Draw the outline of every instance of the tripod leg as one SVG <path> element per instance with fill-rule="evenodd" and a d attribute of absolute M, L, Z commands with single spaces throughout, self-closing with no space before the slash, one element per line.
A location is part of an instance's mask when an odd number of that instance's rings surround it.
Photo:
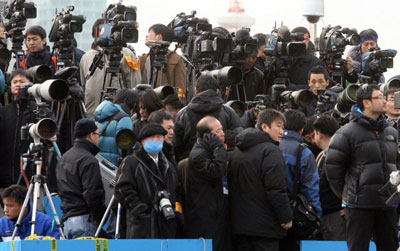
<path fill-rule="evenodd" d="M 118 203 L 117 216 L 116 228 L 115 233 L 115 239 L 119 239 L 120 237 L 120 224 L 121 212 L 122 208 L 120 203 Z"/>
<path fill-rule="evenodd" d="M 98 237 L 103 226 L 104 225 L 107 218 L 111 209 L 111 207 L 113 203 L 115 198 L 114 199 L 114 194 L 111 198 L 111 199 L 107 207 L 106 212 L 105 212 L 101 221 L 96 231 L 95 235 L 96 239 Z"/>
<path fill-rule="evenodd" d="M 43 185 L 45 192 L 51 206 L 52 211 L 54 216 L 54 218 L 59 229 L 61 235 L 61 239 L 65 239 L 65 236 L 61 226 L 61 223 L 56 210 L 50 194 L 46 181 L 45 183 L 44 181 Z"/>
<path fill-rule="evenodd" d="M 12 236 L 12 239 L 13 241 L 19 228 L 21 224 L 22 219 L 25 213 L 25 211 L 27 208 L 29 202 L 30 196 L 32 192 L 34 187 L 32 183 L 29 187 L 27 194 L 23 203 L 23 205 L 21 211 L 19 215 L 16 223 L 15 226 Z"/>
<path fill-rule="evenodd" d="M 33 200 L 32 216 L 31 225 L 31 235 L 35 234 L 36 219 L 36 215 L 37 209 L 38 200 L 40 197 L 40 182 L 38 177 L 35 177 L 34 183 Z M 42 164 L 38 164 L 36 163 L 38 169 L 40 170 L 40 166 Z M 39 172 L 36 173 L 40 173 L 40 171 Z"/>

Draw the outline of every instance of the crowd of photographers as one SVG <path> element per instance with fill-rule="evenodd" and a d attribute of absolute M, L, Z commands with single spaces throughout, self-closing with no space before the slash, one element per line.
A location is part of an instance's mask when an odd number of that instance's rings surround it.
<path fill-rule="evenodd" d="M 2 92 L 0 112 L 0 189 L 5 216 L 0 221 L 0 234 L 3 241 L 31 236 L 29 224 L 36 224 L 35 235 L 72 239 L 87 236 L 114 238 L 204 238 L 213 240 L 213 250 L 299 250 L 299 240 L 324 240 L 347 241 L 349 250 L 368 250 L 370 241 L 374 239 L 379 250 L 396 250 L 398 246 L 398 221 L 396 184 L 391 178 L 400 163 L 397 147 L 400 104 L 397 93 L 400 89 L 400 76 L 395 76 L 386 82 L 382 73 L 392 66 L 395 50 L 379 50 L 377 33 L 371 29 L 360 32 L 338 26 L 324 28 L 318 44 L 314 45 L 306 28 L 298 27 L 291 31 L 284 25 L 267 35 L 259 33 L 251 37 L 249 29 L 241 29 L 231 34 L 223 27 L 212 27 L 207 20 L 180 13 L 169 25 L 155 24 L 150 27 L 145 41 L 150 52 L 139 57 L 127 43 L 137 42 L 136 8 L 113 3 L 92 26 L 93 45 L 89 52 L 78 50 L 73 34 L 80 31 L 85 19 L 71 14 L 73 7 L 57 15 L 48 39 L 55 44 L 52 52 L 47 44 L 46 31 L 37 24 L 27 28 L 21 38 L 9 23 L 2 23 L 11 41 L 15 61 L 12 65 L 0 55 L 0 88 Z M 23 205 L 28 192 L 23 186 L 44 181 L 36 167 L 38 162 L 52 192 L 59 193 L 63 215 L 61 224 L 53 224 L 51 218 L 28 203 Z M 11 1 L 3 12 L 3 18 L 13 21 L 20 27 L 20 17 L 10 14 L 13 8 L 25 8 Z M 113 170 L 112 182 L 103 175 L 105 169 Z M 172 42 L 176 43 L 182 55 L 168 49 Z M 346 58 L 342 59 L 346 45 L 353 45 Z M 109 219 L 107 229 L 102 229 L 105 219 Z M 36 221 L 31 222 L 33 212 L 37 214 Z"/>

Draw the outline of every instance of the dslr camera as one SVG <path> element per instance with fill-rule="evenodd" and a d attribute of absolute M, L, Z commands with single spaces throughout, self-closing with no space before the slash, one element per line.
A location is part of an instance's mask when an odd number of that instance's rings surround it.
<path fill-rule="evenodd" d="M 136 21 L 137 19 L 137 8 L 134 6 L 126 6 L 120 3 L 116 4 L 110 4 L 106 10 L 103 15 L 105 22 L 99 25 L 99 35 L 97 38 L 98 45 L 105 47 L 125 47 L 127 43 L 136 43 L 138 40 L 138 25 Z"/>
<path fill-rule="evenodd" d="M 160 191 L 159 190 L 156 194 L 156 201 L 158 204 L 158 208 L 166 220 L 170 220 L 175 219 L 175 215 L 174 210 L 170 201 L 170 194 L 168 191 L 164 190 Z"/>

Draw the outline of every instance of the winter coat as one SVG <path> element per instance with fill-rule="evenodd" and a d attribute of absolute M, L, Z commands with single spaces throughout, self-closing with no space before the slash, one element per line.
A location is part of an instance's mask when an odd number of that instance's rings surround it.
<path fill-rule="evenodd" d="M 267 238 L 280 239 L 286 235 L 286 231 L 280 225 L 292 221 L 292 213 L 287 194 L 286 175 L 286 168 L 284 160 L 277 144 L 279 144 L 271 139 L 269 135 L 254 128 L 247 128 L 236 137 L 236 146 L 231 164 L 229 184 L 230 186 L 231 206 L 232 234 L 263 237 Z"/>
<path fill-rule="evenodd" d="M 122 105 L 114 104 L 109 101 L 105 100 L 97 107 L 94 114 L 95 120 L 99 122 L 98 128 L 99 126 L 100 138 L 98 144 L 100 150 L 100 154 L 116 166 L 119 166 L 119 160 L 123 151 L 117 146 L 116 139 L 118 132 L 124 129 L 128 129 L 133 131 L 133 123 L 128 113 L 129 112 L 127 108 L 125 110 Z M 117 118 L 114 116 L 120 116 Z"/>
<path fill-rule="evenodd" d="M 187 83 L 185 62 L 180 55 L 173 51 L 168 51 L 167 56 L 168 71 L 170 76 L 171 84 L 174 87 L 179 88 L 183 91 L 183 95 L 186 91 L 186 83 Z M 139 60 L 140 62 L 140 70 L 142 77 L 141 83 L 147 84 L 151 84 L 150 80 L 152 72 L 151 71 L 151 63 L 149 54 L 141 56 Z M 164 85 L 168 85 L 167 77 L 166 73 L 159 71 L 157 76 L 156 87 L 162 86 Z M 160 83 L 160 77 L 162 77 L 162 83 Z M 178 95 L 180 92 L 178 89 Z"/>
<path fill-rule="evenodd" d="M 123 74 L 116 74 L 119 75 L 112 78 L 111 86 L 110 85 L 110 78 L 111 74 L 107 74 L 106 80 L 104 77 L 106 73 L 106 69 L 109 65 L 107 58 L 103 69 L 97 68 L 92 76 L 89 78 L 89 69 L 96 55 L 101 53 L 97 50 L 92 49 L 84 54 L 80 62 L 80 72 L 81 84 L 85 90 L 85 104 L 87 111 L 87 115 L 92 118 L 96 107 L 101 103 L 102 90 L 106 90 L 108 87 L 113 87 L 118 89 L 127 88 L 131 89 L 136 86 L 136 84 L 140 83 L 141 77 L 138 66 L 138 63 L 135 56 L 132 51 L 127 48 L 123 48 L 122 51 L 123 56 L 120 62 L 120 68 Z M 126 80 L 126 84 L 124 83 L 124 79 Z"/>
<path fill-rule="evenodd" d="M 20 160 L 21 154 L 27 153 L 29 146 L 29 141 L 21 141 L 21 127 L 31 123 L 36 123 L 34 111 L 36 108 L 36 103 L 32 101 L 30 102 L 25 101 L 21 102 L 16 102 L 14 101 L 9 104 L 0 108 L 0 133 L 1 137 L 0 146 L 0 187 L 5 188 L 13 184 L 16 184 L 21 171 L 21 165 Z M 50 111 L 47 115 L 51 115 Z"/>
<path fill-rule="evenodd" d="M 219 251 L 224 250 L 229 250 L 226 245 L 229 245 L 229 215 L 228 198 L 224 191 L 223 179 L 227 180 L 227 164 L 228 158 L 227 153 L 223 146 L 222 142 L 216 147 L 213 150 L 206 141 L 199 139 L 195 144 L 189 156 L 188 176 L 187 189 L 185 195 L 185 211 L 184 215 L 185 223 L 185 236 L 188 238 L 198 238 L 202 237 L 206 239 L 213 239 L 213 250 Z"/>
<path fill-rule="evenodd" d="M 29 52 L 29 53 L 25 55 L 25 61 L 21 61 L 20 64 L 20 68 L 24 69 L 28 69 L 35 66 L 41 65 L 45 65 L 49 66 L 53 74 L 56 72 L 57 56 L 58 55 L 52 55 L 51 51 L 49 46 L 46 46 L 44 50 L 37 52 Z"/>
<path fill-rule="evenodd" d="M 240 130 L 241 126 L 240 120 L 234 110 L 228 106 L 223 104 L 223 101 L 219 95 L 213 90 L 207 90 L 196 95 L 187 106 L 180 110 L 176 119 L 175 126 L 174 145 L 175 149 L 176 159 L 178 162 L 188 156 L 196 140 L 196 125 L 202 118 L 208 115 L 216 117 L 222 125 L 224 130 L 228 129 L 233 130 L 237 128 Z"/>
<path fill-rule="evenodd" d="M 318 65 L 324 66 L 322 62 L 316 57 L 314 55 L 307 51 L 302 54 L 302 55 L 295 57 L 293 64 L 289 67 L 288 71 L 290 82 L 295 85 L 297 89 L 307 89 L 308 87 L 308 74 L 311 68 Z"/>
<path fill-rule="evenodd" d="M 320 218 L 322 213 L 319 195 L 319 175 L 317 165 L 314 156 L 311 151 L 307 146 L 303 151 L 301 156 L 299 193 L 303 194 L 311 204 L 316 210 Z M 304 139 L 299 133 L 289 130 L 285 130 L 283 137 L 279 145 L 280 150 L 281 150 L 286 163 L 287 171 L 287 188 L 288 196 L 291 198 L 294 186 L 294 177 L 295 169 L 297 158 L 297 152 L 300 144 L 304 143 Z"/>
<path fill-rule="evenodd" d="M 246 112 L 240 118 L 240 119 L 243 129 L 250 128 L 255 128 L 257 120 L 256 116 L 254 114 L 254 109 L 248 109 L 250 110 L 246 110 Z"/>
<path fill-rule="evenodd" d="M 342 199 L 342 202 L 348 206 L 358 208 L 382 208 L 386 207 L 385 202 L 396 189 L 394 186 L 389 186 L 389 188 L 383 191 L 379 191 L 389 180 L 390 173 L 397 170 L 399 165 L 399 157 L 397 149 L 397 143 L 398 139 L 397 132 L 393 127 L 390 127 L 382 115 L 376 120 L 366 116 L 355 104 L 351 112 L 350 122 L 338 130 L 333 137 L 328 151 L 326 163 L 326 171 L 328 180 L 332 189 L 338 197 Z"/>
<path fill-rule="evenodd" d="M 53 238 L 60 239 L 60 233 L 59 229 L 57 225 L 53 224 L 53 218 L 46 214 L 36 211 L 36 217 L 35 234 L 38 235 L 38 238 L 42 238 L 46 236 L 55 237 Z M 15 228 L 16 220 L 10 220 L 5 216 L 0 219 L 0 237 L 1 237 L 0 241 L 11 241 L 12 234 Z M 23 219 L 19 228 L 17 232 L 16 237 L 18 237 L 22 240 L 31 235 L 32 210 L 31 209 L 26 218 Z"/>
<path fill-rule="evenodd" d="M 175 238 L 176 221 L 167 221 L 159 209 L 159 204 L 160 198 L 156 196 L 157 192 L 164 191 L 169 192 L 169 199 L 173 208 L 175 208 L 175 203 L 179 200 L 177 196 L 179 195 L 178 186 L 178 178 L 164 155 L 160 152 L 158 156 L 158 166 L 144 149 L 140 148 L 123 160 L 116 176 L 116 185 L 114 191 L 115 198 L 127 210 L 127 238 L 136 239 L 148 239 Z M 175 216 L 178 217 L 176 211 Z"/>
<path fill-rule="evenodd" d="M 264 80 L 264 73 L 256 67 L 252 67 L 248 72 L 244 74 L 241 84 L 237 85 L 233 85 L 229 93 L 229 100 L 254 101 L 256 95 L 261 94 L 261 95 L 266 93 L 266 88 Z M 246 99 L 244 98 L 246 94 Z M 244 91 L 242 91 L 245 90 L 245 94 Z"/>
<path fill-rule="evenodd" d="M 99 223 L 105 211 L 105 192 L 103 186 L 98 160 L 94 157 L 98 152 L 98 147 L 89 141 L 82 139 L 75 139 L 74 146 L 63 155 L 57 167 L 57 179 L 58 191 L 62 201 L 61 208 L 63 212 L 63 218 L 64 222 L 68 217 L 90 214 L 92 218 L 92 220 Z"/>

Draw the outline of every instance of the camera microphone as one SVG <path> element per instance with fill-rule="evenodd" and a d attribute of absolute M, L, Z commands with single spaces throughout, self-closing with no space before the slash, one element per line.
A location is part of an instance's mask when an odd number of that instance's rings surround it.
<path fill-rule="evenodd" d="M 280 41 L 289 42 L 291 41 L 291 33 L 288 27 L 286 26 L 282 26 L 278 28 L 278 38 Z"/>

